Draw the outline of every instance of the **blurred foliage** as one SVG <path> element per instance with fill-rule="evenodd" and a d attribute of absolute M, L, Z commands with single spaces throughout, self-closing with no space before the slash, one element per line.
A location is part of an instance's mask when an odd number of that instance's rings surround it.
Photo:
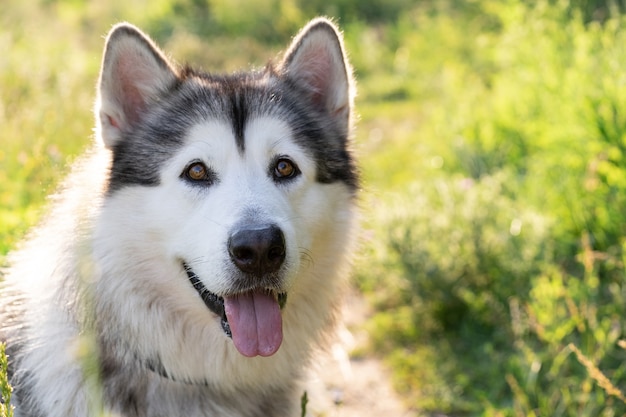
<path fill-rule="evenodd" d="M 394 97 L 381 98 L 417 104 L 396 119 L 398 126 L 389 133 L 383 128 L 368 145 L 367 154 L 381 152 L 367 160 L 379 170 L 368 179 L 381 189 L 366 206 L 374 207 L 369 240 L 365 245 L 364 268 L 358 269 L 358 282 L 379 311 L 371 323 L 374 349 L 386 352 L 396 372 L 398 387 L 413 396 L 417 409 L 454 415 L 564 415 L 573 416 L 624 415 L 626 404 L 598 383 L 598 372 L 591 372 L 572 351 L 571 345 L 621 390 L 626 384 L 625 353 L 618 343 L 624 336 L 624 229 L 626 222 L 626 166 L 622 160 L 626 137 L 626 79 L 621 68 L 626 68 L 626 21 L 619 13 L 596 22 L 585 11 L 565 2 L 480 2 L 483 15 L 429 14 L 416 11 L 387 31 L 397 42 L 393 63 L 400 81 L 393 80 Z M 376 132 L 377 125 L 366 120 L 365 125 Z M 390 181 L 380 180 L 381 171 Z"/>
<path fill-rule="evenodd" d="M 38 218 L 46 194 L 52 191 L 74 157 L 87 145 L 92 124 L 91 112 L 104 32 L 116 21 L 128 20 L 142 27 L 180 61 L 196 63 L 214 71 L 261 65 L 287 43 L 300 26 L 317 14 L 333 15 L 343 28 L 349 53 L 359 80 L 357 149 L 363 165 L 365 227 L 363 245 L 356 263 L 356 283 L 377 311 L 370 322 L 372 352 L 383 355 L 392 367 L 397 387 L 411 405 L 428 415 L 543 416 L 618 416 L 626 414 L 623 392 L 626 388 L 625 314 L 626 202 L 626 24 L 623 0 L 470 0 L 314 1 L 292 0 L 156 0 L 152 1 L 16 0 L 3 5 L 0 22 L 0 128 L 0 254 L 5 254 Z"/>

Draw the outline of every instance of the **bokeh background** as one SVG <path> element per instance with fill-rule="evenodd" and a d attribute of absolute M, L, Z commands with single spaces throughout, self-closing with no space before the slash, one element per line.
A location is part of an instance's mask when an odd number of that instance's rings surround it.
<path fill-rule="evenodd" d="M 352 282 L 374 312 L 364 324 L 369 342 L 352 356 L 377 356 L 391 369 L 394 386 L 407 406 L 426 416 L 623 416 L 626 412 L 626 269 L 626 7 L 619 0 L 447 0 L 111 0 L 3 0 L 0 9 L 0 263 L 45 209 L 45 198 L 67 171 L 72 160 L 92 141 L 92 109 L 104 35 L 114 22 L 125 20 L 142 27 L 177 60 L 220 71 L 264 65 L 268 56 L 276 56 L 306 20 L 318 15 L 333 16 L 342 28 L 360 88 L 356 106 L 360 115 L 355 144 L 363 168 L 363 231 Z"/>

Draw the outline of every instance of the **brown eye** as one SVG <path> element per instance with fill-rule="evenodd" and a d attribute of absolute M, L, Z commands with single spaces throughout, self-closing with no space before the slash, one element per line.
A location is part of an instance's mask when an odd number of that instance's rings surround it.
<path fill-rule="evenodd" d="M 277 179 L 286 179 L 295 177 L 299 172 L 297 166 L 291 161 L 287 159 L 279 159 L 276 163 L 274 170 L 274 177 Z"/>
<path fill-rule="evenodd" d="M 192 183 L 198 183 L 202 185 L 211 185 L 215 181 L 215 177 L 213 173 L 204 163 L 200 162 L 192 162 L 185 170 L 180 176 Z"/>
<path fill-rule="evenodd" d="M 187 173 L 187 177 L 192 180 L 197 181 L 205 179 L 207 174 L 207 170 L 203 163 L 194 163 L 188 168 Z"/>

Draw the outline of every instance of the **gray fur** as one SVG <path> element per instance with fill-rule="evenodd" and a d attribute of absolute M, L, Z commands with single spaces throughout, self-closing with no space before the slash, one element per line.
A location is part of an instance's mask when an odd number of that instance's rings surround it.
<path fill-rule="evenodd" d="M 230 76 L 216 76 L 187 68 L 183 70 L 178 83 L 164 93 L 157 106 L 152 107 L 139 124 L 126 133 L 126 140 L 120 141 L 113 149 L 114 158 L 110 186 L 111 192 L 129 184 L 146 185 L 155 185 L 159 184 L 157 168 L 183 143 L 181 139 L 192 125 L 205 119 L 224 117 L 231 123 L 240 149 L 245 149 L 244 127 L 247 119 L 256 116 L 275 116 L 288 122 L 296 134 L 295 139 L 312 152 L 312 156 L 318 163 L 318 181 L 325 183 L 343 181 L 355 191 L 358 186 L 358 176 L 353 159 L 347 150 L 348 133 L 334 123 L 325 110 L 314 106 L 306 98 L 307 91 L 288 77 L 268 66 L 264 71 Z"/>

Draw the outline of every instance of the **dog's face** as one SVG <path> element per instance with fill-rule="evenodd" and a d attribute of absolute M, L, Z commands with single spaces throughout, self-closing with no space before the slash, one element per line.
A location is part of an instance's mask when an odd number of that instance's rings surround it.
<path fill-rule="evenodd" d="M 267 356 L 276 352 L 282 341 L 281 307 L 288 301 L 289 291 L 297 277 L 301 263 L 310 261 L 310 252 L 315 233 L 334 227 L 328 209 L 345 201 L 344 193 L 331 185 L 317 186 L 314 160 L 293 141 L 293 130 L 286 124 L 269 115 L 248 121 L 245 133 L 247 147 L 242 151 L 237 145 L 230 126 L 222 120 L 212 119 L 193 126 L 185 137 L 184 145 L 167 163 L 160 176 L 160 186 L 148 192 L 146 196 L 154 202 L 145 209 L 154 211 L 146 217 L 156 220 L 152 226 L 164 239 L 163 244 L 168 256 L 179 261 L 208 307 L 220 317 L 224 332 L 231 336 L 238 350 L 246 356 Z"/>
<path fill-rule="evenodd" d="M 218 77 L 188 69 L 176 69 L 146 36 L 130 25 L 116 26 L 108 37 L 100 80 L 97 108 L 97 132 L 112 155 L 108 189 L 98 234 L 100 259 L 127 257 L 128 270 L 140 271 L 119 285 L 141 293 L 147 285 L 158 286 L 171 311 L 189 311 L 211 318 L 234 343 L 235 348 L 244 356 L 269 356 L 275 354 L 283 341 L 282 309 L 290 309 L 290 294 L 300 292 L 306 278 L 324 279 L 320 265 L 334 265 L 328 258 L 340 257 L 350 224 L 349 216 L 358 180 L 348 146 L 353 93 L 350 73 L 338 32 L 329 22 L 320 19 L 309 24 L 294 41 L 280 65 L 258 72 Z M 140 303 L 132 308 L 148 310 L 153 307 Z"/>

